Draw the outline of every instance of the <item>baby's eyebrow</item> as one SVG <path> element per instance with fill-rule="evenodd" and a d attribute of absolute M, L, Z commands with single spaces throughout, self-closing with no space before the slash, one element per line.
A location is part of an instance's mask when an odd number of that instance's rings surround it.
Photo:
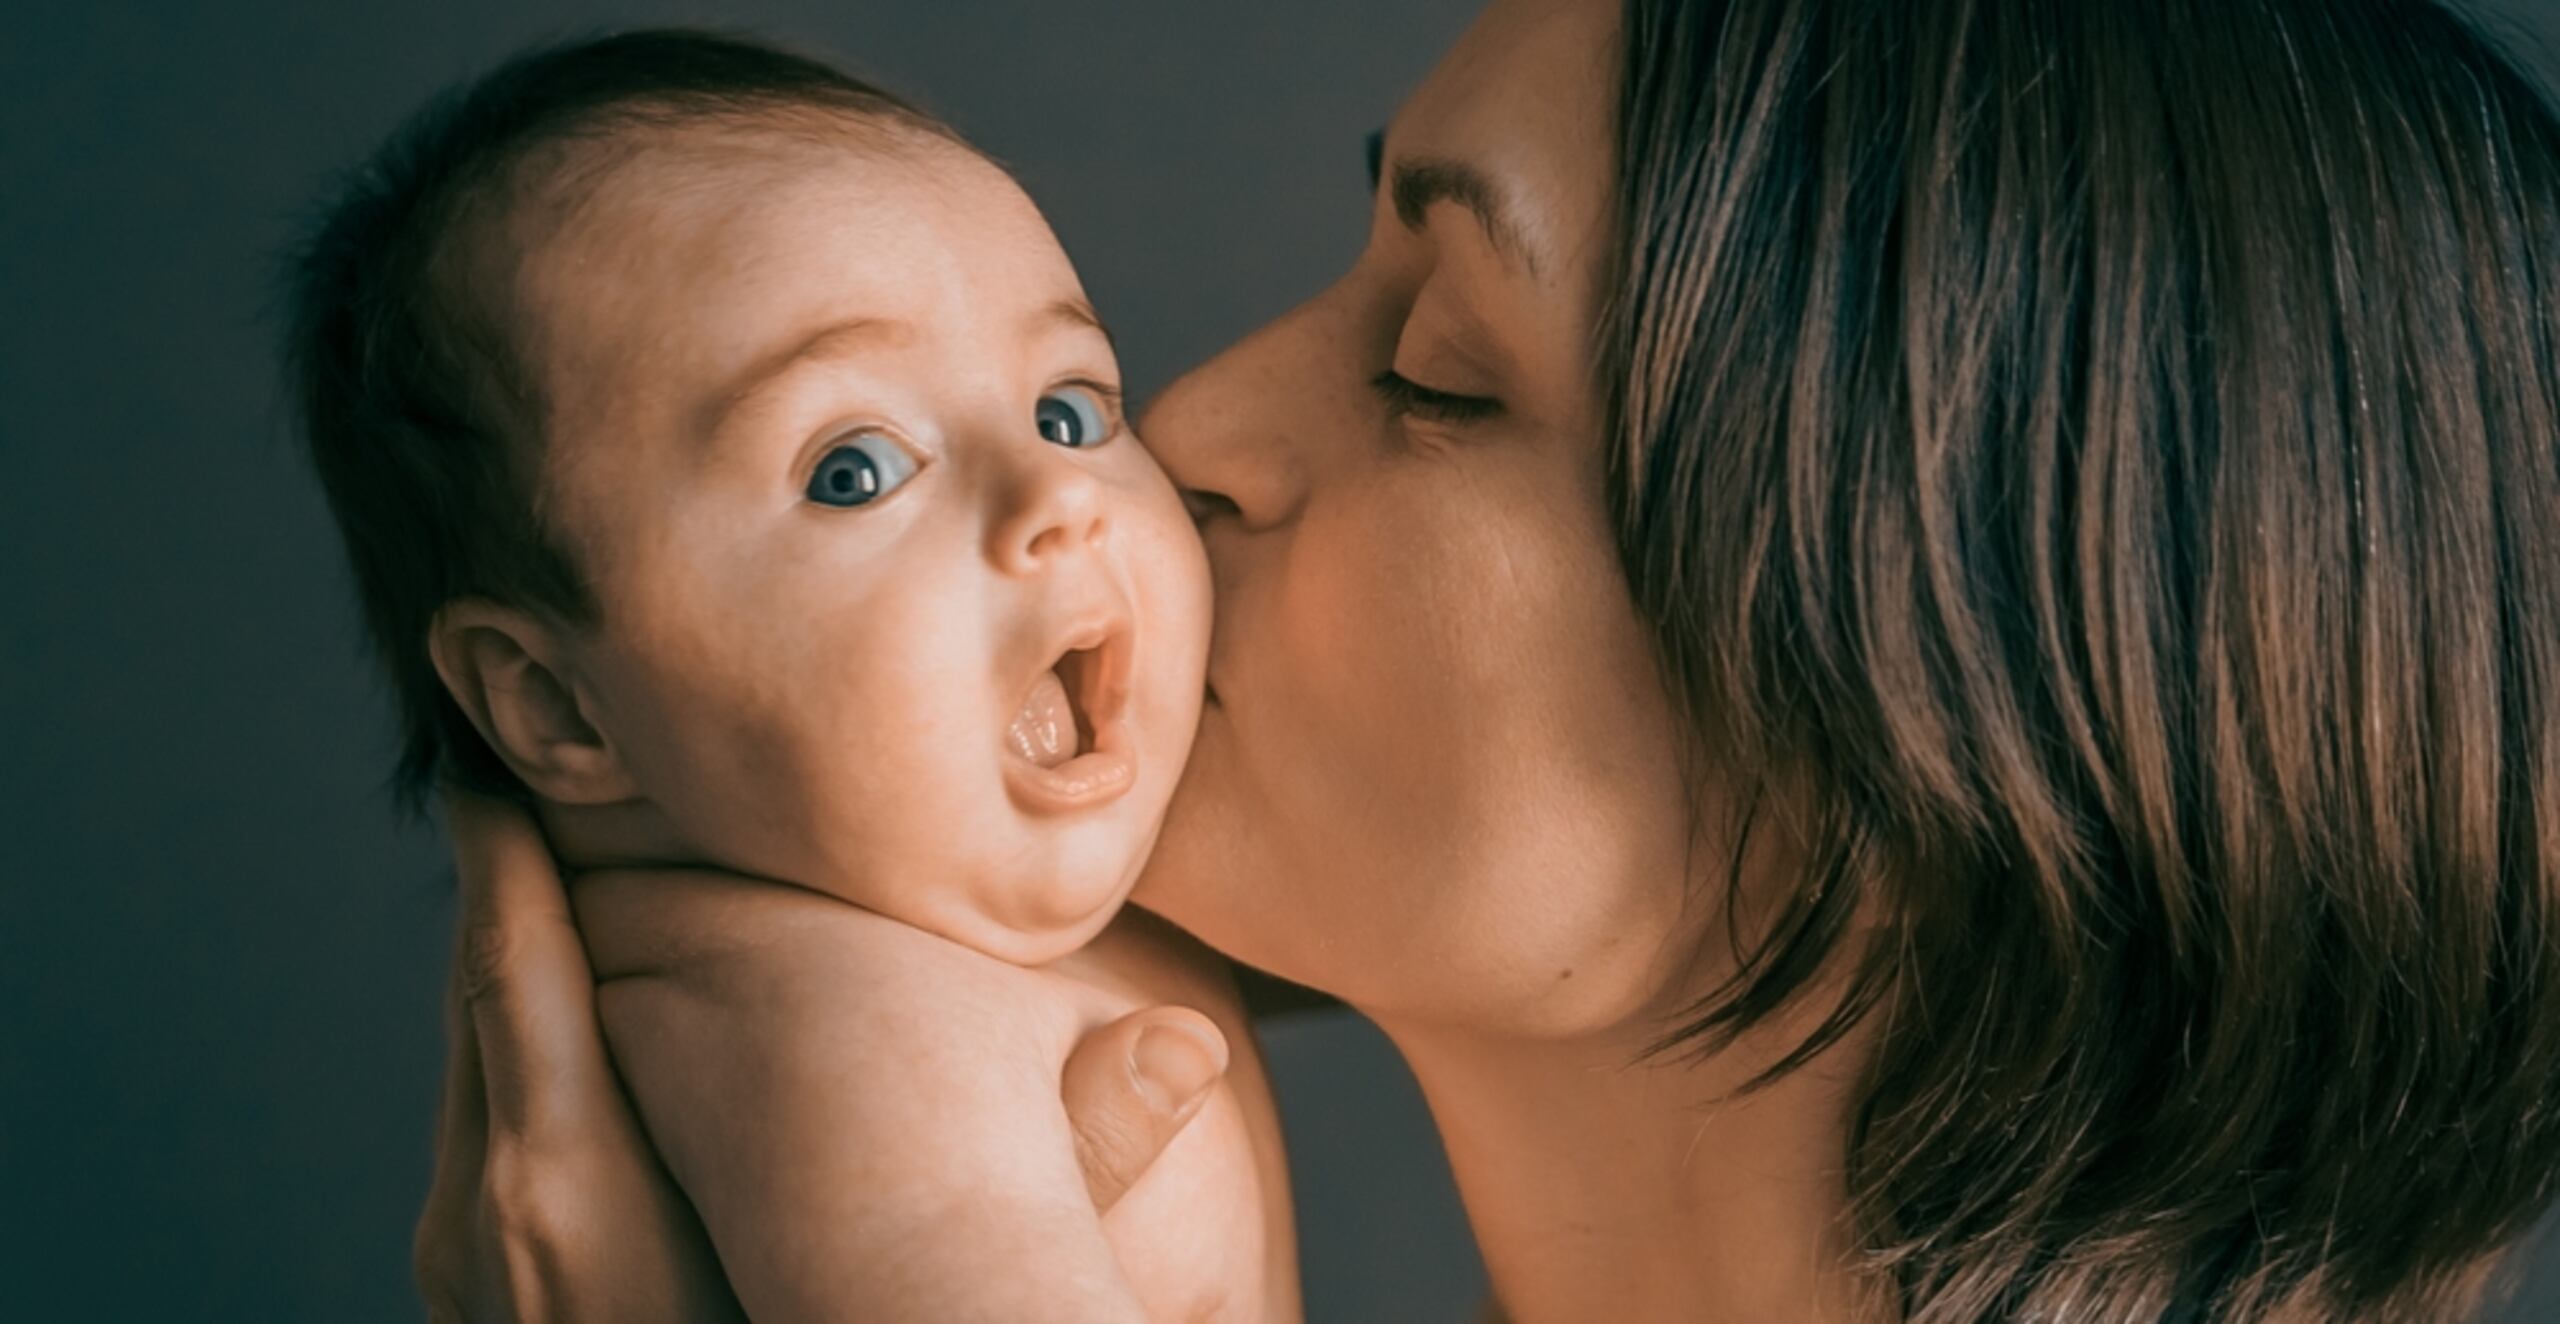
<path fill-rule="evenodd" d="M 1080 296 L 1052 301 L 1034 314 L 1032 321 L 1036 329 L 1043 324 L 1052 325 L 1065 324 L 1100 332 L 1117 353 L 1116 339 L 1087 300 Z"/>
<path fill-rule="evenodd" d="M 755 407 L 761 398 L 790 376 L 802 364 L 817 360 L 843 358 L 861 342 L 896 336 L 908 330 L 906 323 L 878 317 L 859 317 L 829 324 L 796 342 L 761 357 L 740 372 L 731 386 L 712 395 L 701 411 L 697 436 L 715 436 L 734 417 Z"/>
<path fill-rule="evenodd" d="M 901 337 L 913 329 L 905 322 L 890 318 L 860 317 L 832 323 L 746 366 L 728 388 L 712 394 L 698 414 L 697 436 L 716 438 L 733 420 L 758 408 L 764 397 L 786 382 L 805 363 L 844 359 L 866 342 Z M 1027 326 L 1034 332 L 1065 326 L 1100 333 L 1116 352 L 1116 340 L 1087 300 L 1079 296 L 1050 301 L 1031 315 Z"/>

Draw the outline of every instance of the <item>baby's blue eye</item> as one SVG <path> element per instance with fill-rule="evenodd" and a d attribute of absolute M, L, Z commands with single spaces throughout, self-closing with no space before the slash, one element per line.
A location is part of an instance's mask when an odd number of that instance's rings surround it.
<path fill-rule="evenodd" d="M 1051 443 L 1072 448 L 1095 446 L 1109 439 L 1112 429 L 1108 409 L 1098 393 L 1087 387 L 1066 386 L 1054 389 L 1039 400 L 1035 410 L 1035 426 L 1040 435 Z"/>
<path fill-rule="evenodd" d="M 917 466 L 911 455 L 896 442 L 876 432 L 851 435 L 828 451 L 819 461 L 806 488 L 807 499 L 822 505 L 841 508 L 859 507 L 895 489 L 915 474 Z"/>

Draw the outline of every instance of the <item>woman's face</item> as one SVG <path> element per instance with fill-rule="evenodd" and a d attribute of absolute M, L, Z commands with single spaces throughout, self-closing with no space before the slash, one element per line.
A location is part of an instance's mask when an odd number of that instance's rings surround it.
<path fill-rule="evenodd" d="M 1142 430 L 1177 483 L 1198 493 L 1216 592 L 1209 699 L 1194 754 L 1138 897 L 1236 958 L 1339 995 L 1372 1014 L 1536 1034 L 1588 1029 L 1645 1009 L 1678 985 L 1704 919 L 1687 904 L 1689 812 L 1678 772 L 1676 725 L 1622 574 L 1605 505 L 1603 410 L 1592 372 L 1597 306 L 1610 252 L 1617 9 L 1608 0 L 1500 0 L 1480 19 L 1387 128 L 1367 250 L 1333 287 L 1169 388 Z"/>

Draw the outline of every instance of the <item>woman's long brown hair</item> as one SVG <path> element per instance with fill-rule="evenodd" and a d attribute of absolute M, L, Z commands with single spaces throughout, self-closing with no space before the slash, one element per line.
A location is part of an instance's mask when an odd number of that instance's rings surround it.
<path fill-rule="evenodd" d="M 1709 1049 L 1818 989 L 1846 993 L 1798 1061 L 1861 1022 L 1875 1031 L 1847 1171 L 1873 1262 L 1913 1320 L 2453 1320 L 2472 1307 L 2489 1261 L 2552 1198 L 2560 1162 L 2560 124 L 2512 63 L 2439 6 L 2400 0 L 1626 0 L 1619 269 L 1603 360 L 1621 442 L 1611 468 L 1626 567 L 1711 775 L 1755 788 L 1809 848 L 1811 866 L 1771 924 L 1737 937 L 1743 968 L 1665 1042 Z"/>

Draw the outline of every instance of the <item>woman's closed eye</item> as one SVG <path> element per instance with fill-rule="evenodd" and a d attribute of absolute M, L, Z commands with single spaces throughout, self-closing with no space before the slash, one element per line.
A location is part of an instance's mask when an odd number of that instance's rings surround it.
<path fill-rule="evenodd" d="M 1395 419 L 1414 418 L 1429 422 L 1454 425 L 1478 422 L 1498 416 L 1505 411 L 1502 402 L 1496 398 L 1447 392 L 1414 382 L 1390 367 L 1373 376 L 1370 384 L 1385 403 L 1390 417 Z"/>

